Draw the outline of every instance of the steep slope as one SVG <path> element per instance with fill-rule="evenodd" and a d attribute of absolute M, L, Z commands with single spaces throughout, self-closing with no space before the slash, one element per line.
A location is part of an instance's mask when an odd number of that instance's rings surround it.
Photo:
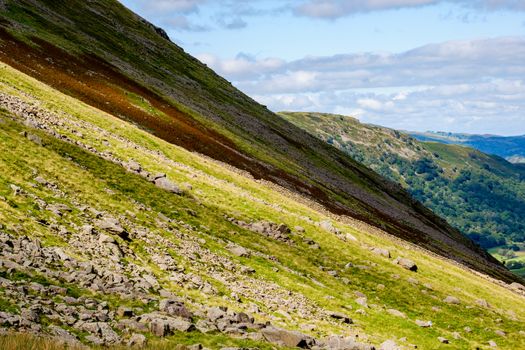
<path fill-rule="evenodd" d="M 513 163 L 525 163 L 525 135 L 504 137 L 503 136 L 491 135 L 462 134 L 446 132 L 406 132 L 408 133 L 417 139 L 423 141 L 432 141 L 449 144 L 458 144 L 472 147 L 486 153 L 500 156 Z"/>
<path fill-rule="evenodd" d="M 279 341 L 307 348 L 316 345 L 329 349 L 370 349 L 388 340 L 406 348 L 436 349 L 441 347 L 471 349 L 496 342 L 500 349 L 519 349 L 525 347 L 525 337 L 521 332 L 525 325 L 525 287 L 491 279 L 356 220 L 333 215 L 314 202 L 266 181 L 261 181 L 229 165 L 169 143 L 137 127 L 61 93 L 0 62 L 0 216 L 0 328 L 58 336 L 62 342 L 94 344 L 142 343 L 147 338 L 154 349 L 174 349 L 176 344 L 200 344 L 213 349 L 228 347 L 271 349 L 280 348 Z M 22 336 L 0 336 L 0 348 L 17 340 L 17 350 L 36 343 Z M 447 338 L 451 344 L 443 345 L 437 337 Z M 414 261 L 417 272 L 406 259 Z"/>
<path fill-rule="evenodd" d="M 130 121 L 171 143 L 202 153 L 250 172 L 253 176 L 271 181 L 307 195 L 330 209 L 334 213 L 350 215 L 387 230 L 391 233 L 502 279 L 513 279 L 495 260 L 410 197 L 403 189 L 385 180 L 376 174 L 259 105 L 167 39 L 165 33 L 112 0 L 70 1 L 3 0 L 0 13 L 1 60 L 34 77 L 66 93 L 121 119 Z"/>
<path fill-rule="evenodd" d="M 382 175 L 401 184 L 411 192 L 413 196 L 464 233 L 486 248 L 525 241 L 525 225 L 522 218 L 525 214 L 525 168 L 512 164 L 499 157 L 485 154 L 468 147 L 435 143 L 421 142 L 403 133 L 386 128 L 364 124 L 353 118 L 335 115 L 311 113 L 281 113 L 284 117 L 345 152 Z"/>

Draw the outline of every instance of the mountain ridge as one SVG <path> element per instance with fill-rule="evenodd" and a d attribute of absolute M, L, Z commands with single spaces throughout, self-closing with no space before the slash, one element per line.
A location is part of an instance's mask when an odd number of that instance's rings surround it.
<path fill-rule="evenodd" d="M 525 238 L 525 228 L 521 223 L 521 218 L 525 213 L 525 203 L 522 198 L 525 191 L 525 175 L 524 168 L 518 164 L 512 164 L 498 156 L 487 155 L 465 145 L 444 144 L 433 142 L 421 142 L 402 132 L 376 125 L 362 124 L 356 119 L 343 116 L 315 113 L 298 113 L 282 112 L 284 117 L 309 131 L 392 180 L 401 184 L 423 203 L 486 248 L 490 248 L 522 242 Z"/>

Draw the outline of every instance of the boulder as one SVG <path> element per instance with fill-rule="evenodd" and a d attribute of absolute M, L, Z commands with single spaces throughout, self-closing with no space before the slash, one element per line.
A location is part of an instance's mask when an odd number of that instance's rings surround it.
<path fill-rule="evenodd" d="M 456 297 L 452 296 L 447 296 L 444 300 L 443 298 L 443 302 L 450 304 L 460 304 L 460 300 Z"/>
<path fill-rule="evenodd" d="M 371 247 L 371 251 L 375 254 L 383 256 L 387 258 L 390 258 L 390 251 L 386 249 L 382 248 L 373 247 L 372 249 Z"/>
<path fill-rule="evenodd" d="M 423 328 L 427 328 L 432 326 L 432 321 L 428 321 L 416 320 L 415 322 L 418 326 Z"/>
<path fill-rule="evenodd" d="M 249 251 L 246 249 L 244 247 L 232 244 L 229 244 L 227 247 L 228 250 L 233 254 L 240 257 L 248 257 L 251 255 Z"/>
<path fill-rule="evenodd" d="M 193 315 L 185 306 L 182 302 L 176 300 L 170 299 L 162 299 L 159 304 L 159 310 L 168 314 L 172 316 L 178 316 L 187 319 L 192 319 Z"/>
<path fill-rule="evenodd" d="M 273 343 L 277 345 L 289 347 L 297 347 L 307 349 L 313 348 L 311 347 L 315 345 L 315 339 L 311 337 L 301 333 L 297 331 L 290 331 L 283 329 L 269 326 L 271 327 L 262 328 L 261 332 L 264 338 L 269 342 Z"/>
<path fill-rule="evenodd" d="M 411 260 L 410 259 L 402 258 L 398 257 L 394 262 L 404 268 L 411 271 L 417 272 L 418 268 L 416 264 Z"/>
<path fill-rule="evenodd" d="M 449 340 L 446 338 L 442 337 L 438 337 L 439 342 L 443 343 L 444 344 L 449 344 Z"/>
<path fill-rule="evenodd" d="M 154 180 L 155 187 L 156 186 L 166 191 L 177 194 L 183 194 L 183 191 L 176 184 L 169 180 L 165 177 L 161 177 Z"/>
<path fill-rule="evenodd" d="M 353 322 L 353 320 L 351 318 L 344 314 L 337 312 L 333 312 L 329 313 L 329 316 L 334 319 L 339 320 L 346 324 L 352 324 Z"/>
<path fill-rule="evenodd" d="M 147 344 L 147 340 L 145 336 L 141 334 L 135 333 L 133 334 L 132 334 L 127 344 L 130 347 L 143 347 Z"/>
<path fill-rule="evenodd" d="M 387 309 L 386 311 L 390 314 L 394 316 L 402 318 L 406 318 L 406 314 L 402 312 L 395 309 Z"/>
<path fill-rule="evenodd" d="M 394 340 L 386 340 L 379 346 L 379 350 L 400 350 L 400 348 Z"/>
<path fill-rule="evenodd" d="M 105 217 L 105 218 L 98 220 L 95 221 L 95 225 L 101 229 L 109 231 L 115 233 L 119 235 L 124 234 L 125 230 L 117 219 L 110 217 Z"/>

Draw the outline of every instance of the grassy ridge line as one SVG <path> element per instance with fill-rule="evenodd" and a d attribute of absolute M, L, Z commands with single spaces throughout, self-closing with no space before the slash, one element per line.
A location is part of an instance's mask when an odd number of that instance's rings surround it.
<path fill-rule="evenodd" d="M 386 128 L 361 123 L 353 118 L 328 114 L 306 113 L 283 113 L 284 117 L 346 152 L 383 175 L 403 185 L 419 200 L 484 247 L 489 248 L 507 243 L 510 248 L 514 242 L 520 247 L 525 239 L 525 226 L 521 219 L 525 213 L 525 173 L 522 167 L 510 163 L 499 157 L 485 154 L 465 146 L 444 144 L 433 142 L 420 142 L 400 132 Z"/>
<path fill-rule="evenodd" d="M 30 47 L 2 33 L 7 53 L 2 58 L 28 73 L 111 114 L 130 119 L 170 141 L 229 162 L 260 177 L 282 184 L 312 197 L 335 212 L 354 216 L 449 257 L 455 257 L 475 268 L 506 280 L 515 278 L 498 267 L 497 263 L 424 207 L 415 202 L 400 188 L 388 182 L 260 106 L 175 45 L 168 42 L 116 1 L 69 2 L 67 6 L 57 1 L 7 1 L 2 24 Z M 170 118 L 151 112 L 145 113 L 136 99 L 128 96 L 129 92 L 140 95 L 156 109 Z M 116 86 L 124 86 L 127 92 L 120 91 Z M 207 142 L 201 142 L 202 132 Z M 102 98 L 97 91 L 104 91 Z"/>
<path fill-rule="evenodd" d="M 504 317 L 505 327 L 511 335 L 506 340 L 498 341 L 503 346 L 507 344 L 522 344 L 517 332 L 521 327 L 521 322 L 508 320 L 504 310 L 514 309 L 520 319 L 525 306 L 521 297 L 450 264 L 436 259 L 423 252 L 411 251 L 404 244 L 358 230 L 342 223 L 336 224 L 339 228 L 356 236 L 360 244 L 342 243 L 337 239 L 300 218 L 305 216 L 318 220 L 327 219 L 324 215 L 261 184 L 218 166 L 216 162 L 209 162 L 197 155 L 158 139 L 139 129 L 56 92 L 4 65 L 2 77 L 2 91 L 22 95 L 21 91 L 38 97 L 44 105 L 57 111 L 62 109 L 81 121 L 89 121 L 104 130 L 107 126 L 111 131 L 110 135 L 86 134 L 81 138 L 66 129 L 61 130 L 71 138 L 102 147 L 101 140 L 113 134 L 124 135 L 149 149 L 158 150 L 180 165 L 174 166 L 154 158 L 150 154 L 126 145 L 113 136 L 109 138 L 111 150 L 124 159 L 132 157 L 145 165 L 149 170 L 166 172 L 170 177 L 180 182 L 188 181 L 195 189 L 195 194 L 199 200 L 212 208 L 208 213 L 215 212 L 229 214 L 233 211 L 246 218 L 263 218 L 278 222 L 284 222 L 292 227 L 298 224 L 304 225 L 310 237 L 321 244 L 322 250 L 318 253 L 307 248 L 292 249 L 267 242 L 255 235 L 244 232 L 240 235 L 231 236 L 226 229 L 214 229 L 212 234 L 257 250 L 272 251 L 290 270 L 306 272 L 327 287 L 321 288 L 311 281 L 283 271 L 277 275 L 264 261 L 242 261 L 256 269 L 261 278 L 273 280 L 286 288 L 304 293 L 310 300 L 325 308 L 347 312 L 342 306 L 352 302 L 354 289 L 358 289 L 368 295 L 371 300 L 376 295 L 380 303 L 407 313 L 412 321 L 400 321 L 384 312 L 383 308 L 367 310 L 368 315 L 352 314 L 360 329 L 379 341 L 395 335 L 404 335 L 424 348 L 435 348 L 437 335 L 451 332 L 448 328 L 460 330 L 466 324 L 475 324 L 476 333 L 469 336 L 468 345 L 480 344 L 493 336 L 482 332 L 483 327 L 502 327 L 494 322 L 495 317 Z M 420 288 L 404 280 L 413 275 L 370 253 L 368 246 L 386 247 L 395 255 L 401 254 L 417 261 L 421 272 L 416 276 L 421 283 L 431 283 L 438 300 L 449 294 L 456 294 L 470 304 L 475 298 L 487 298 L 496 308 L 485 316 L 475 307 L 474 313 L 462 308 L 462 315 L 458 316 L 456 308 L 445 305 L 441 316 L 437 320 L 431 307 L 436 301 L 421 292 Z M 340 269 L 341 264 L 349 260 L 361 264 L 378 264 L 370 270 L 353 270 L 350 274 L 343 272 L 353 283 L 349 286 L 319 270 L 317 266 L 321 264 L 327 268 Z M 194 165 L 196 169 L 218 178 L 221 182 L 213 182 L 206 178 L 186 176 L 188 163 Z M 437 328 L 431 331 L 424 331 L 412 323 L 414 318 L 434 319 Z M 192 209 L 204 216 L 200 218 L 185 218 L 197 224 L 202 223 L 209 225 L 210 214 L 204 214 L 202 207 L 190 204 Z M 387 286 L 384 293 L 377 290 L 378 282 Z M 101 203 L 114 201 L 105 194 L 103 199 L 98 199 Z M 462 292 L 453 288 L 461 280 Z M 476 316 L 482 318 L 484 326 L 475 321 Z M 327 332 L 331 326 L 325 325 L 320 328 Z M 467 344 L 459 342 L 455 345 L 462 347 Z M 401 279 L 394 279 L 391 275 L 399 275 Z M 335 299 L 325 299 L 326 294 Z M 244 192 L 236 192 L 240 187 Z M 148 195 L 140 191 L 140 196 Z"/>

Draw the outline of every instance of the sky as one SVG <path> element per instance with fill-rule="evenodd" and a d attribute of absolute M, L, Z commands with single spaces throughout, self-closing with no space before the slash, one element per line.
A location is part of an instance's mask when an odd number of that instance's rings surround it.
<path fill-rule="evenodd" d="M 153 23 L 165 29 L 172 40 L 227 79 L 245 93 L 274 111 L 309 111 L 333 113 L 353 116 L 364 122 L 413 131 L 442 131 L 508 135 L 525 134 L 525 0 L 246 0 L 120 0 L 123 4 Z"/>

